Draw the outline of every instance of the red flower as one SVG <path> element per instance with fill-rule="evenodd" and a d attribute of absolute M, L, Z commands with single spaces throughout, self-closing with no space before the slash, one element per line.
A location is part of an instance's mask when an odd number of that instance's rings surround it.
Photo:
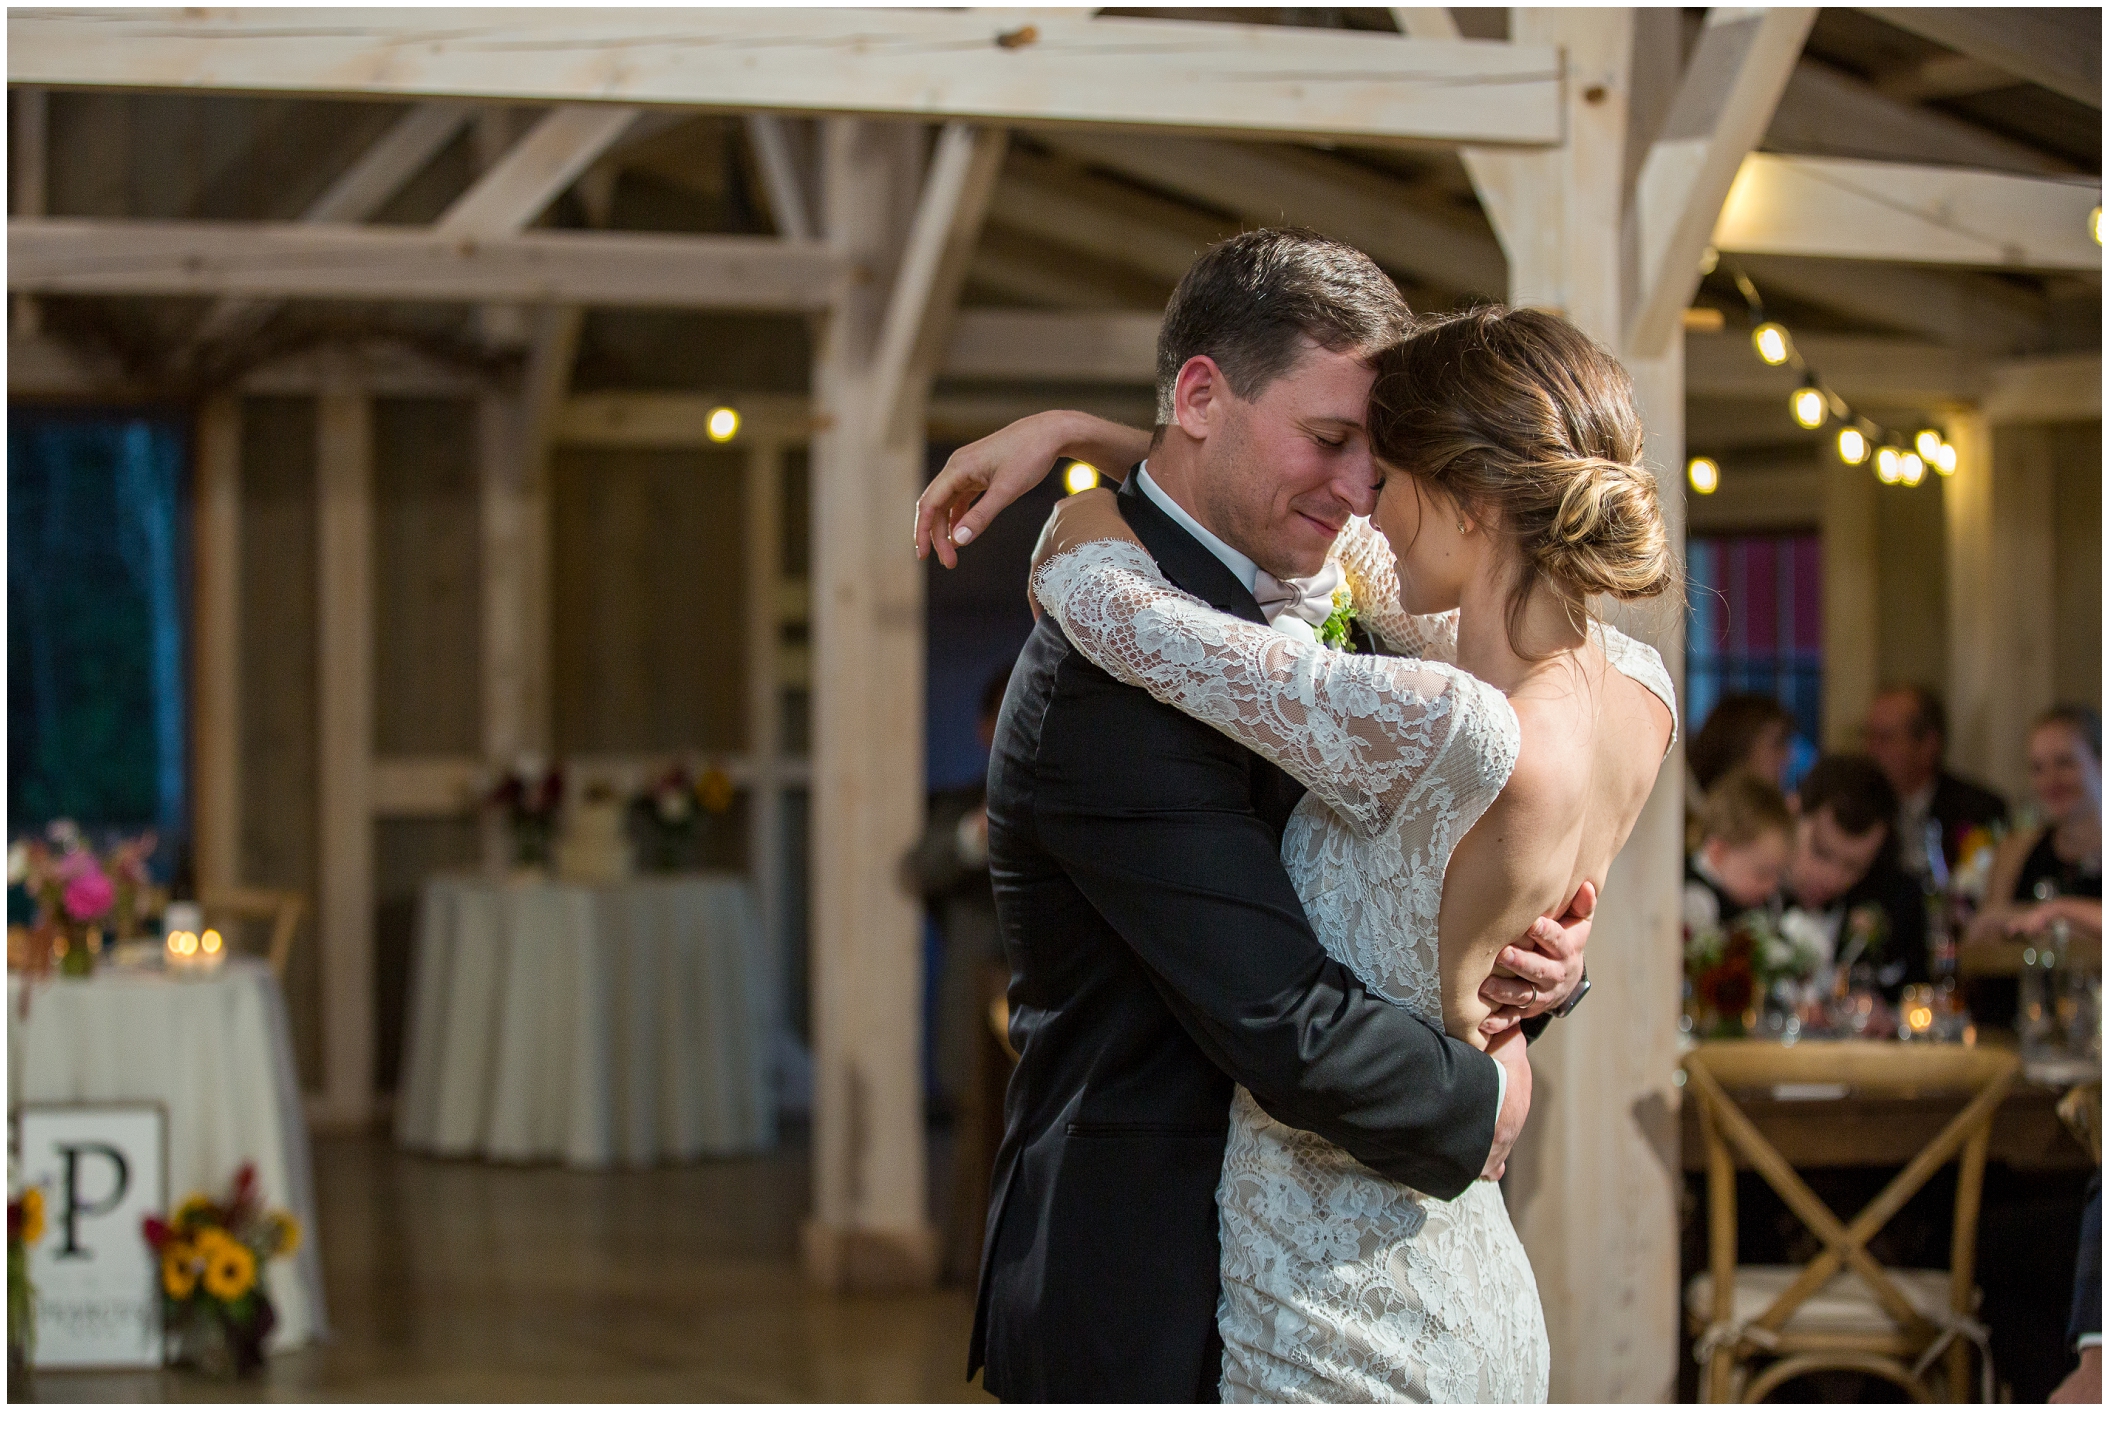
<path fill-rule="evenodd" d="M 164 1220 L 150 1216 L 143 1221 L 143 1233 L 148 1244 L 157 1254 L 164 1250 L 175 1235 Z"/>
<path fill-rule="evenodd" d="M 115 901 L 115 889 L 109 878 L 97 867 L 92 865 L 78 874 L 66 886 L 63 895 L 63 907 L 75 921 L 86 922 L 98 918 L 108 911 Z"/>

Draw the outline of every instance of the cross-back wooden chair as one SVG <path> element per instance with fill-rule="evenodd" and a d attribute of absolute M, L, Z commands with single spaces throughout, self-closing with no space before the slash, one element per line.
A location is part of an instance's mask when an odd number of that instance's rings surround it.
<path fill-rule="evenodd" d="M 254 920 L 270 922 L 271 928 L 267 957 L 274 973 L 282 982 L 285 976 L 295 935 L 305 907 L 304 897 L 298 892 L 245 887 L 201 890 L 197 901 L 207 923 L 232 934 L 233 930 L 226 924 Z"/>
<path fill-rule="evenodd" d="M 1684 1057 L 1688 1096 L 1697 1102 L 1707 1155 L 1710 1232 L 1710 1272 L 1692 1280 L 1686 1299 L 1702 1366 L 1701 1398 L 1706 1402 L 1756 1402 L 1799 1374 L 1833 1371 L 1863 1372 L 1887 1379 L 1920 1403 L 1934 1400 L 1924 1375 L 1945 1354 L 1948 1401 L 1970 1401 L 1969 1349 L 1979 1351 L 1984 1402 L 1991 1401 L 1991 1368 L 1984 1330 L 1974 1315 L 1974 1265 L 1983 1176 L 1993 1115 L 2019 1075 L 2019 1058 L 2004 1048 L 1811 1041 L 1788 1047 L 1764 1041 L 1704 1044 Z M 1730 1090 L 1843 1085 L 1862 1098 L 1955 1094 L 1964 1102 L 1953 1118 L 1848 1225 L 1819 1199 L 1730 1096 Z M 1884 1269 L 1865 1246 L 1949 1161 L 1959 1158 L 1949 1269 Z M 1737 1264 L 1736 1179 L 1738 1155 L 1755 1170 L 1821 1242 L 1823 1252 L 1804 1266 L 1744 1266 Z M 1772 1360 L 1751 1379 L 1750 1367 L 1762 1357 Z"/>

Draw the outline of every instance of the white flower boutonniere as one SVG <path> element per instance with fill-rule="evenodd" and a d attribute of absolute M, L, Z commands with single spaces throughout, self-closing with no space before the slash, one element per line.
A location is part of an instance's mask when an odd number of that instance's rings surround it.
<path fill-rule="evenodd" d="M 1332 596 L 1332 610 L 1319 631 L 1319 639 L 1326 647 L 1351 653 L 1356 651 L 1349 626 L 1358 616 L 1350 588 L 1344 584 L 1335 590 Z"/>

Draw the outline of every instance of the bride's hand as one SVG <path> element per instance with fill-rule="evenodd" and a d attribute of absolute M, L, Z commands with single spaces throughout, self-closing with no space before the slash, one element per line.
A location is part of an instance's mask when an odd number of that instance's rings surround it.
<path fill-rule="evenodd" d="M 1523 1020 L 1560 1007 L 1580 984 L 1587 963 L 1583 952 L 1590 932 L 1597 893 L 1593 884 L 1585 880 L 1560 919 L 1539 918 L 1524 937 L 1503 949 L 1479 991 L 1480 1000 L 1491 1010 L 1479 1027 L 1487 1039 Z"/>
<path fill-rule="evenodd" d="M 1029 416 L 956 451 L 917 501 L 914 538 L 919 560 L 935 550 L 945 568 L 957 566 L 957 550 L 985 531 L 1003 509 L 1038 485 L 1061 456 L 1073 456 L 1108 474 L 1120 475 L 1147 453 L 1149 434 L 1075 411 L 1051 411 Z"/>
<path fill-rule="evenodd" d="M 1031 560 L 1031 569 L 1034 573 L 1047 559 L 1094 541 L 1111 540 L 1138 542 L 1138 538 L 1121 515 L 1115 494 L 1106 488 L 1094 488 L 1059 501 L 1053 509 L 1035 547 Z M 1037 622 L 1041 610 L 1029 578 L 1028 601 Z"/>

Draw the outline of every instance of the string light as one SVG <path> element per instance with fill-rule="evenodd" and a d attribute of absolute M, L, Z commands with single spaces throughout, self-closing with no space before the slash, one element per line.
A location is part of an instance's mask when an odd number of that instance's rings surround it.
<path fill-rule="evenodd" d="M 735 409 L 728 407 L 719 407 L 712 410 L 706 418 L 706 432 L 711 440 L 721 444 L 731 441 L 740 429 L 741 417 Z"/>
<path fill-rule="evenodd" d="M 2088 224 L 2089 233 L 2099 246 L 2102 242 L 2101 225 L 2102 209 L 2099 205 L 2091 209 Z"/>
<path fill-rule="evenodd" d="M 1720 479 L 1720 471 L 1716 462 L 1705 456 L 1695 456 L 1689 461 L 1687 469 L 1688 480 L 1692 490 L 1699 495 L 1713 495 L 1717 489 Z"/>
<path fill-rule="evenodd" d="M 1064 475 L 1064 486 L 1067 493 L 1073 495 L 1095 488 L 1099 485 L 1099 473 L 1087 463 L 1077 461 L 1071 463 L 1066 469 Z"/>
<path fill-rule="evenodd" d="M 1776 366 L 1785 364 L 1792 353 L 1791 341 L 1785 328 L 1776 323 L 1764 322 L 1753 331 L 1752 340 L 1758 355 L 1767 365 Z"/>
<path fill-rule="evenodd" d="M 1922 428 L 1910 439 L 1854 410 L 1846 400 L 1827 388 L 1801 355 L 1786 327 L 1768 318 L 1762 295 L 1734 257 L 1717 257 L 1749 308 L 1752 344 L 1760 360 L 1768 366 L 1792 365 L 1802 372 L 1803 383 L 1790 394 L 1790 412 L 1799 426 L 1816 431 L 1834 418 L 1842 423 L 1835 439 L 1839 457 L 1847 466 L 1859 466 L 1873 459 L 1875 473 L 1884 485 L 1920 486 L 1929 471 L 1943 477 L 1953 476 L 1959 464 L 1957 448 L 1935 428 Z M 2100 211 L 2097 207 L 2088 223 L 2099 244 Z M 1710 475 L 1718 485 L 1719 466 L 1707 459 Z M 1707 495 L 1713 487 L 1701 487 L 1694 475 L 1693 489 Z"/>

